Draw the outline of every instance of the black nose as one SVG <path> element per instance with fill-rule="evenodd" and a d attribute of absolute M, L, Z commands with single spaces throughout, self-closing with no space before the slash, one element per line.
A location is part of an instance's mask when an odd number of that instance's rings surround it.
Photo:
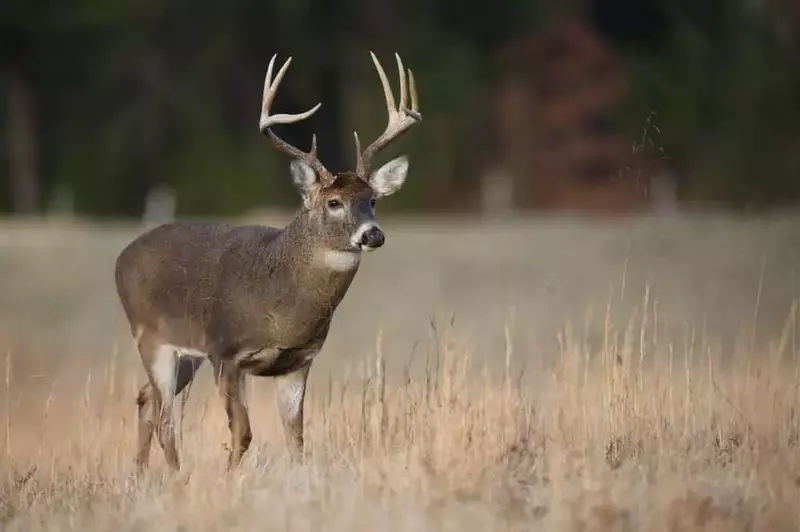
<path fill-rule="evenodd" d="M 362 246 L 373 248 L 377 248 L 382 246 L 385 242 L 385 238 L 383 232 L 377 227 L 373 226 L 362 234 L 361 241 Z"/>

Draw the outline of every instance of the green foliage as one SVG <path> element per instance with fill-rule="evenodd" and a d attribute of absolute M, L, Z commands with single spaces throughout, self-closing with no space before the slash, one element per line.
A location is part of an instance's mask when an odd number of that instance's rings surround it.
<path fill-rule="evenodd" d="M 35 142 L 44 195 L 69 187 L 80 213 L 98 215 L 139 215 L 148 189 L 166 181 L 177 190 L 179 212 L 184 215 L 233 214 L 256 206 L 297 204 L 284 157 L 274 152 L 255 127 L 264 72 L 271 54 L 296 57 L 276 104 L 291 113 L 323 100 L 323 109 L 308 122 L 286 129 L 286 139 L 307 149 L 312 131 L 320 131 L 320 150 L 327 160 L 353 164 L 352 130 L 368 143 L 386 123 L 380 86 L 366 51 L 377 51 L 397 91 L 393 53 L 396 49 L 416 74 L 425 122 L 382 154 L 379 163 L 405 151 L 411 158 L 413 176 L 403 193 L 387 200 L 386 210 L 434 209 L 431 198 L 470 177 L 463 170 L 476 142 L 476 129 L 492 108 L 484 99 L 497 75 L 492 69 L 497 51 L 518 36 L 535 34 L 549 19 L 567 14 L 608 12 L 600 29 L 620 52 L 632 81 L 632 93 L 616 119 L 636 137 L 649 113 L 656 112 L 660 144 L 681 177 L 680 190 L 683 198 L 726 202 L 733 205 L 767 205 L 800 199 L 800 164 L 798 122 L 800 111 L 800 60 L 792 46 L 778 40 L 773 18 L 751 8 L 746 0 L 716 0 L 705 2 L 649 0 L 630 12 L 625 0 L 584 0 L 555 5 L 544 1 L 496 0 L 490 8 L 451 0 L 378 1 L 371 10 L 364 0 L 319 0 L 221 3 L 156 0 L 141 2 L 10 0 L 0 5 L 0 32 L 5 40 L 0 56 L 5 71 L 27 79 L 38 120 Z M 0 210 L 11 210 L 7 153 L 0 155 Z M 322 71 L 330 64 L 340 73 L 323 83 Z M 1 107 L 0 118 L 7 123 L 7 108 Z M 5 73 L 0 96 L 6 101 Z M 7 127 L 0 138 L 8 146 Z"/>
<path fill-rule="evenodd" d="M 767 18 L 745 9 L 743 2 L 721 2 L 712 12 L 695 3 L 682 11 L 679 2 L 672 6 L 670 30 L 663 48 L 657 54 L 638 54 L 633 49 L 626 55 L 632 68 L 634 90 L 625 114 L 628 125 L 636 129 L 650 111 L 657 111 L 661 146 L 683 173 L 682 192 L 686 199 L 726 202 L 733 205 L 757 207 L 800 199 L 797 146 L 798 132 L 796 125 L 800 108 L 800 65 L 796 53 L 777 41 Z"/>

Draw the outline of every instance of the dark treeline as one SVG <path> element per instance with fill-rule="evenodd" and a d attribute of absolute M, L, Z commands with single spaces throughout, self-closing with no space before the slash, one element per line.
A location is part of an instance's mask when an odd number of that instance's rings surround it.
<path fill-rule="evenodd" d="M 800 196 L 800 7 L 793 1 L 706 0 L 577 0 L 561 3 L 538 0 L 493 0 L 490 4 L 449 0 L 240 0 L 229 2 L 198 0 L 6 0 L 0 4 L 1 83 L 0 211 L 41 212 L 66 204 L 83 215 L 140 215 L 149 189 L 166 183 L 175 191 L 179 214 L 231 214 L 262 206 L 296 204 L 284 157 L 273 150 L 257 128 L 263 77 L 271 55 L 295 58 L 275 103 L 280 112 L 296 112 L 322 101 L 322 109 L 309 121 L 277 130 L 284 138 L 307 150 L 314 132 L 327 168 L 344 169 L 354 164 L 353 129 L 364 139 L 374 138 L 386 124 L 383 96 L 368 51 L 376 51 L 397 91 L 395 50 L 416 75 L 424 121 L 383 154 L 387 158 L 405 150 L 411 157 L 412 172 L 405 192 L 387 201 L 392 209 L 477 209 L 487 199 L 494 174 L 511 175 L 513 205 L 627 208 L 648 195 L 643 184 L 655 171 L 673 185 L 678 200 L 715 202 L 737 207 L 762 207 L 795 202 Z M 636 200 L 628 200 L 618 184 L 635 177 Z"/>

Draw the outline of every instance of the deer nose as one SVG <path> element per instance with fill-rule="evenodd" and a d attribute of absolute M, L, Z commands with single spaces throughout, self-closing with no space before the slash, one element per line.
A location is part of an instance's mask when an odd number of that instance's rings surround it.
<path fill-rule="evenodd" d="M 381 247 L 385 241 L 385 236 L 378 226 L 373 226 L 362 233 L 360 242 L 362 246 L 368 249 L 373 249 Z"/>

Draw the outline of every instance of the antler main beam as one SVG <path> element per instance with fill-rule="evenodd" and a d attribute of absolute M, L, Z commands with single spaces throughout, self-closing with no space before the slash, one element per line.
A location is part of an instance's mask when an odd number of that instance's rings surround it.
<path fill-rule="evenodd" d="M 285 62 L 277 74 L 273 82 L 272 75 L 276 54 L 271 58 L 265 78 L 259 127 L 261 133 L 269 137 L 277 149 L 310 165 L 324 184 L 331 184 L 335 178 L 322 164 L 317 155 L 316 135 L 312 135 L 312 145 L 309 152 L 305 152 L 289 144 L 275 134 L 270 127 L 276 124 L 286 124 L 295 123 L 307 119 L 321 107 L 321 102 L 303 113 L 293 114 L 280 114 L 270 115 L 270 107 L 280 84 L 292 60 L 290 56 Z"/>
<path fill-rule="evenodd" d="M 384 92 L 388 115 L 388 123 L 384 132 L 361 153 L 360 142 L 356 131 L 354 135 L 357 155 L 357 162 L 356 173 L 363 179 L 367 179 L 372 157 L 392 141 L 400 136 L 412 126 L 422 120 L 422 116 L 419 111 L 418 98 L 413 72 L 408 68 L 408 83 L 406 77 L 406 73 L 401 58 L 395 53 L 400 83 L 400 104 L 396 106 L 395 99 L 386 75 L 374 53 L 370 52 L 374 64 L 378 73 Z M 407 92 L 410 92 L 411 108 L 407 108 Z"/>

